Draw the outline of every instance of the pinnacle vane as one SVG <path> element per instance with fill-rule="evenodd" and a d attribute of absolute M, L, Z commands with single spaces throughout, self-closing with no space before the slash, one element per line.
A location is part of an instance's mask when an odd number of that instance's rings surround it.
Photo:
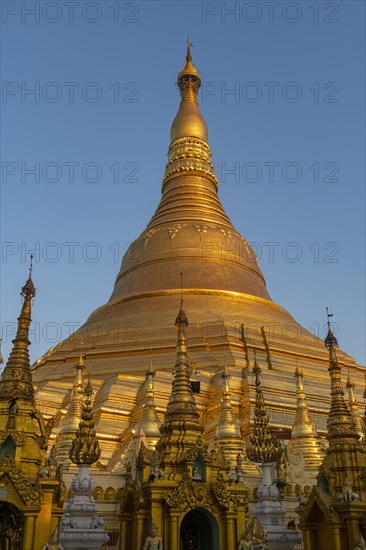
<path fill-rule="evenodd" d="M 336 348 L 334 347 L 338 347 L 338 343 L 337 339 L 334 335 L 331 328 L 330 318 L 335 314 L 329 314 L 328 306 L 327 308 L 326 306 L 327 318 L 328 332 L 326 337 L 325 340 L 325 346 L 330 350 Z"/>

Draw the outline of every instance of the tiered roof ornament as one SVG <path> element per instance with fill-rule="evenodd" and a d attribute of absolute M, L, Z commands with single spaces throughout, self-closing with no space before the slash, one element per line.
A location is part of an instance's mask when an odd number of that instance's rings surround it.
<path fill-rule="evenodd" d="M 0 384 L 0 399 L 4 400 L 17 399 L 21 399 L 33 402 L 34 398 L 34 391 L 32 383 L 32 375 L 30 367 L 29 350 L 29 329 L 31 322 L 31 315 L 32 301 L 36 294 L 36 290 L 32 280 L 32 265 L 33 255 L 31 259 L 28 278 L 21 291 L 21 295 L 24 299 L 18 321 L 18 327 L 16 336 L 13 342 L 13 347 L 1 377 Z"/>

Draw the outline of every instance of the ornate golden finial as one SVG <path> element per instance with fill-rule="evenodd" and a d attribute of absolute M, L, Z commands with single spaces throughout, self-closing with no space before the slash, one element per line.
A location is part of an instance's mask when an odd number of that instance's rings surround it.
<path fill-rule="evenodd" d="M 37 293 L 32 280 L 32 264 L 33 256 L 32 254 L 28 278 L 20 293 L 24 299 L 20 315 L 18 318 L 18 327 L 16 336 L 13 342 L 13 347 L 1 377 L 0 384 L 0 399 L 24 399 L 33 401 L 34 397 L 34 391 L 32 383 L 32 376 L 30 368 L 29 349 L 29 329 L 31 322 L 31 312 L 32 300 Z"/>
<path fill-rule="evenodd" d="M 334 314 L 329 314 L 327 307 L 327 316 L 328 332 L 325 340 L 325 344 L 329 351 L 329 366 L 328 370 L 330 374 L 331 384 L 331 405 L 327 421 L 328 433 L 327 437 L 330 445 L 346 442 L 356 442 L 359 438 L 353 418 L 344 398 L 344 392 L 342 387 L 341 372 L 341 368 L 338 361 L 335 349 L 338 344 L 337 340 L 333 334 L 330 324 L 330 317 Z"/>
<path fill-rule="evenodd" d="M 92 409 L 92 399 L 91 399 L 93 392 L 89 373 L 87 385 L 84 390 L 85 401 L 81 415 L 81 420 L 70 450 L 70 460 L 76 464 L 85 464 L 90 465 L 96 462 L 100 458 L 101 451 L 94 427 L 94 423 Z"/>
<path fill-rule="evenodd" d="M 190 41 L 188 35 L 187 40 L 187 45 L 186 62 L 184 67 L 178 74 L 178 79 L 177 83 L 181 93 L 182 98 L 188 98 L 195 99 L 197 95 L 201 82 L 200 76 L 197 70 L 192 63 L 192 57 L 190 48 L 194 45 Z"/>
<path fill-rule="evenodd" d="M 255 375 L 256 397 L 256 401 L 254 413 L 254 424 L 252 432 L 249 438 L 249 445 L 247 449 L 247 456 L 252 462 L 261 463 L 270 463 L 275 461 L 280 457 L 282 450 L 277 438 L 272 434 L 268 426 L 269 421 L 265 405 L 260 379 L 261 370 L 257 362 L 256 351 L 254 348 L 254 361 L 253 374 Z"/>
<path fill-rule="evenodd" d="M 197 99 L 199 89 L 201 85 L 201 77 L 192 62 L 191 49 L 191 43 L 188 39 L 185 66 L 178 72 L 177 85 L 180 91 L 181 99 L 179 108 L 171 127 L 170 138 L 170 145 L 168 155 L 168 161 L 163 179 L 163 193 L 167 184 L 172 178 L 183 175 L 191 175 L 203 177 L 211 183 L 216 193 L 218 182 L 211 159 L 212 155 L 208 143 L 208 132 L 206 123 L 200 111 Z"/>

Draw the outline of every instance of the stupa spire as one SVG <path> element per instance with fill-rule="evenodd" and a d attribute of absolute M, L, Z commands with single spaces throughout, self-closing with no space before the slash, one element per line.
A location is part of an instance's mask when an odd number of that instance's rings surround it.
<path fill-rule="evenodd" d="M 328 370 L 330 374 L 331 384 L 331 405 L 327 421 L 328 433 L 327 438 L 329 441 L 330 446 L 335 445 L 339 443 L 356 442 L 359 438 L 353 418 L 344 398 L 344 392 L 342 387 L 341 372 L 341 368 L 338 362 L 336 351 L 338 344 L 337 340 L 333 333 L 331 328 L 330 319 L 334 314 L 329 314 L 327 307 L 327 317 L 328 331 L 325 340 L 325 345 L 329 351 L 329 366 Z"/>
<path fill-rule="evenodd" d="M 31 322 L 31 316 L 32 300 L 37 293 L 32 280 L 32 267 L 33 255 L 31 259 L 28 278 L 20 293 L 24 299 L 18 321 L 18 325 L 16 337 L 13 341 L 13 347 L 1 377 L 0 384 L 0 399 L 24 399 L 30 401 L 34 401 L 34 391 L 32 383 L 32 374 L 30 369 L 29 348 L 30 343 L 29 338 L 29 330 Z"/>
<path fill-rule="evenodd" d="M 85 400 L 83 407 L 79 428 L 75 435 L 70 452 L 70 459 L 76 464 L 90 465 L 97 461 L 99 458 L 101 451 L 94 427 L 94 422 L 92 408 L 92 396 L 93 392 L 89 374 L 89 378 L 86 386 L 84 390 Z"/>
<path fill-rule="evenodd" d="M 252 432 L 249 438 L 250 443 L 247 449 L 247 457 L 253 462 L 264 464 L 273 462 L 277 460 L 281 454 L 282 450 L 276 437 L 271 432 L 268 426 L 269 420 L 265 404 L 263 393 L 261 386 L 260 377 L 261 370 L 258 364 L 256 354 L 256 350 L 254 350 L 254 361 L 253 374 L 255 375 L 256 399 L 254 414 L 254 424 Z"/>

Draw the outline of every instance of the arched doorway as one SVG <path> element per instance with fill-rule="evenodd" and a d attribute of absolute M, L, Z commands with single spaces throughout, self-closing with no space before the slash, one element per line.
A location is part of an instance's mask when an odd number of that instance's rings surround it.
<path fill-rule="evenodd" d="M 0 550 L 21 550 L 22 548 L 24 523 L 24 518 L 22 512 L 15 506 L 9 503 L 0 500 Z"/>
<path fill-rule="evenodd" d="M 219 528 L 216 520 L 212 513 L 204 509 L 197 508 L 187 513 L 182 522 L 180 530 L 180 550 L 220 550 L 220 545 Z"/>

